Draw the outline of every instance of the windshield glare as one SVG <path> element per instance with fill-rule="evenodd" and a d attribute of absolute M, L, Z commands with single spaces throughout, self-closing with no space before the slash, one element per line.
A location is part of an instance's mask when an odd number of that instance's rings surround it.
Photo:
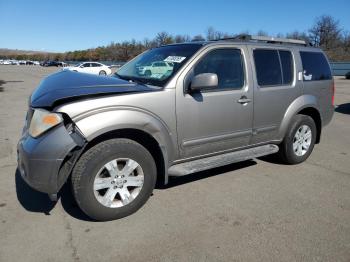
<path fill-rule="evenodd" d="M 120 68 L 115 74 L 118 77 L 127 80 L 138 81 L 147 84 L 163 87 L 171 78 L 202 45 L 197 43 L 198 44 L 192 44 L 170 45 L 152 49 L 140 55 Z"/>

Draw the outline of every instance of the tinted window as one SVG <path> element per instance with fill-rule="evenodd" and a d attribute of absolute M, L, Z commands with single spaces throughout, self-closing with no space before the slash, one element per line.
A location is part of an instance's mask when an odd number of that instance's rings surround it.
<path fill-rule="evenodd" d="M 282 85 L 282 77 L 280 64 L 279 57 L 277 50 L 268 50 L 258 49 L 254 51 L 254 56 L 256 72 L 258 82 L 259 86 L 265 86 Z"/>
<path fill-rule="evenodd" d="M 195 66 L 194 71 L 194 76 L 203 73 L 213 73 L 217 74 L 219 83 L 218 88 L 225 89 L 239 89 L 243 87 L 244 83 L 244 76 L 243 61 L 241 51 L 237 49 L 217 49 L 209 53 Z"/>
<path fill-rule="evenodd" d="M 92 65 L 92 67 L 99 67 L 103 65 L 96 63 L 95 63 L 91 63 Z"/>
<path fill-rule="evenodd" d="M 82 65 L 84 66 L 82 67 L 90 67 L 90 63 L 86 63 Z"/>
<path fill-rule="evenodd" d="M 293 76 L 294 70 L 293 61 L 291 52 L 287 51 L 283 51 L 279 50 L 279 53 L 281 61 L 283 75 L 283 83 L 284 85 L 291 84 L 293 80 Z"/>
<path fill-rule="evenodd" d="M 302 62 L 303 66 L 303 72 L 304 80 L 327 80 L 332 78 L 331 70 L 325 57 L 322 53 L 316 52 L 300 52 Z"/>

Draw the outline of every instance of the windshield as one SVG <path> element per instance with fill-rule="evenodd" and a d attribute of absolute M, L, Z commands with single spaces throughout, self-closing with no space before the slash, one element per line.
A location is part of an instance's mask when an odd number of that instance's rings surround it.
<path fill-rule="evenodd" d="M 164 87 L 168 81 L 186 62 L 202 45 L 197 43 L 198 44 L 192 44 L 170 45 L 152 49 L 140 55 L 123 66 L 114 74 L 120 78 L 157 86 Z"/>

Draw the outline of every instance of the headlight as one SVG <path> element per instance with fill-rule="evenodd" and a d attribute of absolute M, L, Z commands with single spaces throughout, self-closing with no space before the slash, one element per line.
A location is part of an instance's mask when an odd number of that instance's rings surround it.
<path fill-rule="evenodd" d="M 56 113 L 52 113 L 48 111 L 40 109 L 36 109 L 31 120 L 29 129 L 29 133 L 32 137 L 36 138 L 37 137 L 51 128 L 59 124 L 63 121 L 63 119 L 61 115 Z"/>

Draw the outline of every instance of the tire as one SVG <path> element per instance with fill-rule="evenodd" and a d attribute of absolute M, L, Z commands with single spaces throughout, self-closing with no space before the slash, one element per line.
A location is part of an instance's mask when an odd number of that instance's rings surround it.
<path fill-rule="evenodd" d="M 99 73 L 99 75 L 101 75 L 106 76 L 106 72 L 103 70 L 102 69 Z"/>
<path fill-rule="evenodd" d="M 316 126 L 314 120 L 310 116 L 302 115 L 295 115 L 292 120 L 289 128 L 285 137 L 283 141 L 280 145 L 280 149 L 278 155 L 281 161 L 287 164 L 298 164 L 303 162 L 309 157 L 313 150 L 316 139 Z M 311 138 L 305 139 L 308 137 L 309 131 L 311 134 Z M 298 140 L 297 135 L 297 131 L 299 135 L 300 135 Z M 303 136 L 299 134 L 304 134 Z M 300 148 L 302 149 L 300 152 Z"/>
<path fill-rule="evenodd" d="M 155 186 L 157 174 L 155 162 L 151 154 L 141 145 L 130 139 L 109 139 L 94 146 L 84 153 L 75 166 L 72 173 L 72 184 L 73 194 L 78 205 L 84 213 L 93 219 L 101 221 L 107 221 L 122 218 L 135 212 L 144 205 L 151 195 Z M 120 179 L 125 181 L 120 181 L 115 178 L 113 183 L 114 174 L 126 174 L 127 163 L 133 161 L 130 166 L 140 165 L 132 171 L 130 175 L 125 175 L 125 177 Z M 136 178 L 140 178 L 136 183 L 144 183 L 139 187 L 127 186 Z M 117 163 L 117 170 L 115 166 L 109 172 L 105 166 L 110 168 L 110 163 Z M 129 192 L 129 196 L 124 195 L 125 189 Z M 120 162 L 126 161 L 124 168 Z M 107 192 L 110 192 L 111 197 L 107 198 Z M 107 183 L 109 185 L 106 189 L 106 179 L 109 179 Z M 104 181 L 101 185 L 95 181 Z M 99 190 L 99 185 L 105 186 Z M 113 198 L 113 192 L 116 192 Z"/>

